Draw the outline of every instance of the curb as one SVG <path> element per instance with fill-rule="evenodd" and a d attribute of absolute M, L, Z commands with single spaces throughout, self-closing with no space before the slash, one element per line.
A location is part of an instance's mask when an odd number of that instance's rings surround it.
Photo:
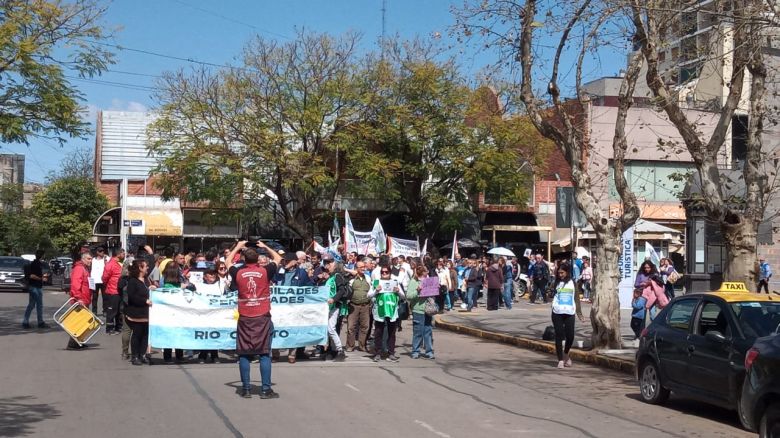
<path fill-rule="evenodd" d="M 546 341 L 542 341 L 530 338 L 483 330 L 454 323 L 443 321 L 440 314 L 435 316 L 436 327 L 440 328 L 453 332 L 472 336 L 501 343 L 550 354 L 555 354 L 555 347 L 554 343 Z M 572 358 L 579 362 L 587 363 L 633 375 L 635 372 L 635 362 L 628 360 L 609 357 L 593 352 L 574 349 L 571 349 L 569 354 Z"/>

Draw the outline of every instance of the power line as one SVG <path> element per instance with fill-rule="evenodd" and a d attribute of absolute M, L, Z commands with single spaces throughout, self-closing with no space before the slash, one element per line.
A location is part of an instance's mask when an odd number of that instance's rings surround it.
<path fill-rule="evenodd" d="M 75 76 L 70 76 L 66 75 L 65 78 L 72 80 L 101 85 L 127 89 L 138 91 L 144 91 L 151 92 L 156 91 L 156 88 L 144 85 L 134 84 L 112 81 L 101 80 L 88 78 L 84 78 Z"/>
<path fill-rule="evenodd" d="M 229 17 L 222 14 L 218 12 L 197 6 L 192 5 L 180 0 L 170 0 L 179 4 L 192 9 L 200 11 L 233 23 L 242 25 L 262 33 L 275 36 L 286 39 L 293 39 L 285 35 L 264 29 L 258 27 L 252 24 Z"/>

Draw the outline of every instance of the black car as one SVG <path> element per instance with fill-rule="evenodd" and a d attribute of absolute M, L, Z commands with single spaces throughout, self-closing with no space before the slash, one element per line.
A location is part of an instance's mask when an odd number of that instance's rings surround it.
<path fill-rule="evenodd" d="M 743 423 L 748 430 L 759 431 L 760 437 L 780 437 L 780 335 L 776 334 L 771 336 L 758 339 L 748 352 L 745 361 L 746 375 L 742 390 L 740 415 Z"/>
<path fill-rule="evenodd" d="M 773 295 L 762 295 L 743 292 L 713 292 L 701 294 L 688 294 L 675 299 L 661 311 L 653 321 L 642 333 L 637 354 L 637 378 L 639 382 L 641 398 L 650 404 L 662 404 L 668 397 L 670 392 L 730 409 L 740 410 L 739 401 L 745 374 L 745 355 L 756 339 L 773 333 L 780 322 L 780 297 Z"/>
<path fill-rule="evenodd" d="M 29 262 L 23 258 L 10 256 L 0 256 L 0 291 L 24 292 L 27 290 L 24 278 L 24 268 Z"/>

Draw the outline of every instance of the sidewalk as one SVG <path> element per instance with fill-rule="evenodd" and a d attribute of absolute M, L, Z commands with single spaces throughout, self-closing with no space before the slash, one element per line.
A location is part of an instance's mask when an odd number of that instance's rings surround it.
<path fill-rule="evenodd" d="M 554 353 L 554 342 L 541 340 L 546 327 L 552 325 L 550 304 L 530 305 L 527 299 L 521 299 L 519 303 L 515 303 L 510 311 L 502 308 L 497 311 L 486 311 L 483 303 L 471 312 L 462 311 L 458 308 L 437 316 L 437 327 L 447 330 L 532 349 Z M 634 335 L 630 327 L 631 310 L 621 310 L 621 334 L 623 341 L 623 349 L 597 352 L 592 351 L 591 338 L 592 328 L 590 322 L 590 304 L 582 303 L 582 310 L 585 322 L 576 321 L 575 330 L 575 338 L 572 356 L 575 360 L 585 361 L 625 372 L 633 372 L 636 349 L 633 342 Z"/>

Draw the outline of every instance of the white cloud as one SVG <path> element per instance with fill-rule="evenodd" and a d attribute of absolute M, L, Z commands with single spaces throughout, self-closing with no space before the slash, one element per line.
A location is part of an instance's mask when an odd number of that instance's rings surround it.
<path fill-rule="evenodd" d="M 133 101 L 127 101 L 120 99 L 115 98 L 111 100 L 111 105 L 107 110 L 119 111 L 144 112 L 148 110 L 147 106 L 139 102 Z"/>

